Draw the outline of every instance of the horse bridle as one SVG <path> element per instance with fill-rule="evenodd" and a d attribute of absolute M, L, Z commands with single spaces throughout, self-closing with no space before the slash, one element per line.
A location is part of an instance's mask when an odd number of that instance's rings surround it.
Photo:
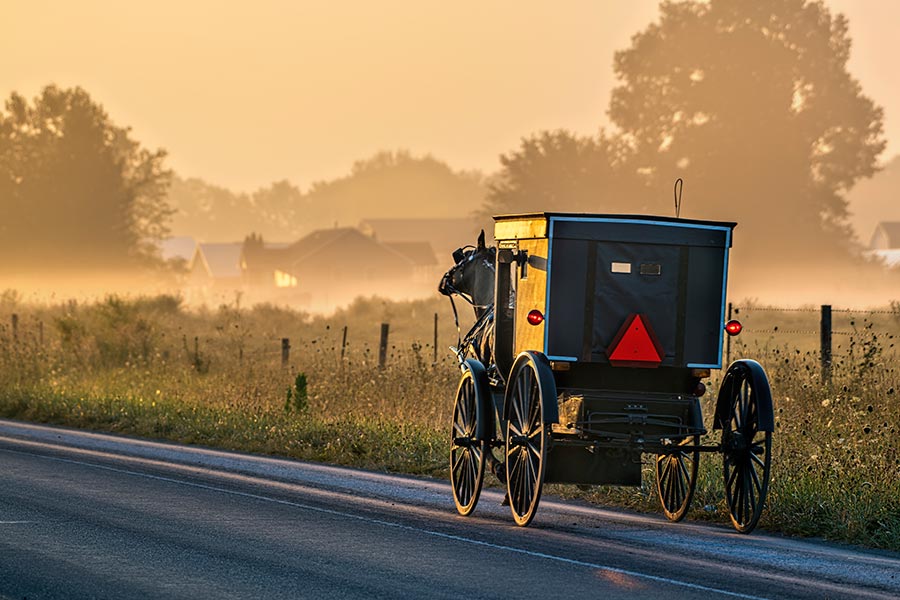
<path fill-rule="evenodd" d="M 461 329 L 459 324 L 458 313 L 453 296 L 457 295 L 467 302 L 474 308 L 491 309 L 494 303 L 484 305 L 476 304 L 473 296 L 458 289 L 452 284 L 452 274 L 467 263 L 474 260 L 478 250 L 475 246 L 467 245 L 460 249 L 464 251 L 471 249 L 465 256 L 449 269 L 442 279 L 438 290 L 449 298 L 454 316 L 454 320 L 458 335 L 458 339 L 456 348 L 458 359 L 461 357 L 463 339 L 461 335 Z M 485 310 L 472 326 L 465 339 L 468 342 L 473 333 L 481 329 L 486 321 L 487 316 L 491 314 L 492 310 Z"/>

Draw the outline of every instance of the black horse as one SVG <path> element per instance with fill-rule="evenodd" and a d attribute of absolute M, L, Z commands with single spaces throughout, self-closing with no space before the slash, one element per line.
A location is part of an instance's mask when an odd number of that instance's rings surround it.
<path fill-rule="evenodd" d="M 453 299 L 454 295 L 459 296 L 472 305 L 476 319 L 475 324 L 461 341 L 456 349 L 458 357 L 461 362 L 468 356 L 474 357 L 487 367 L 493 363 L 492 349 L 496 252 L 494 247 L 486 247 L 485 242 L 485 235 L 482 229 L 475 247 L 469 246 L 458 249 L 453 253 L 455 265 L 448 270 L 442 278 L 438 288 L 439 292 L 450 297 L 458 327 L 458 317 Z"/>

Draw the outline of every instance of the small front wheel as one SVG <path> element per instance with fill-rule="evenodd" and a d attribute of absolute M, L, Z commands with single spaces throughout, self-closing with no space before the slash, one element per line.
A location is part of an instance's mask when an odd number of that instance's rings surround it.
<path fill-rule="evenodd" d="M 450 480 L 456 507 L 460 515 L 469 516 L 474 510 L 479 498 L 484 476 L 485 444 L 477 435 L 480 406 L 477 395 L 477 389 L 472 371 L 468 369 L 463 373 L 457 390 L 453 414 L 453 420 L 450 457 Z"/>
<path fill-rule="evenodd" d="M 676 522 L 681 521 L 689 509 L 696 485 L 699 460 L 699 449 L 687 450 L 681 448 L 690 444 L 696 447 L 700 442 L 700 435 L 687 437 L 669 453 L 657 455 L 656 466 L 656 478 L 658 495 L 664 512 L 669 521 Z"/>

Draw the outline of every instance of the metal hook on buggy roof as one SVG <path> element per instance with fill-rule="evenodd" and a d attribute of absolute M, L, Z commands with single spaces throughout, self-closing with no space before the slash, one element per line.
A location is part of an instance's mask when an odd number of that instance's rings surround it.
<path fill-rule="evenodd" d="M 681 178 L 677 178 L 674 186 L 675 206 L 675 214 L 676 218 L 680 218 L 680 211 L 682 203 L 683 179 Z"/>

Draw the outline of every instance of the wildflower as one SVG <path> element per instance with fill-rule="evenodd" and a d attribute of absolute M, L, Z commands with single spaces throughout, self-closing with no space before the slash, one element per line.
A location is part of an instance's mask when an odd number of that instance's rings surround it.
<path fill-rule="evenodd" d="M 823 399 L 821 403 L 822 406 L 827 408 L 831 404 L 831 400 L 829 399 Z"/>

